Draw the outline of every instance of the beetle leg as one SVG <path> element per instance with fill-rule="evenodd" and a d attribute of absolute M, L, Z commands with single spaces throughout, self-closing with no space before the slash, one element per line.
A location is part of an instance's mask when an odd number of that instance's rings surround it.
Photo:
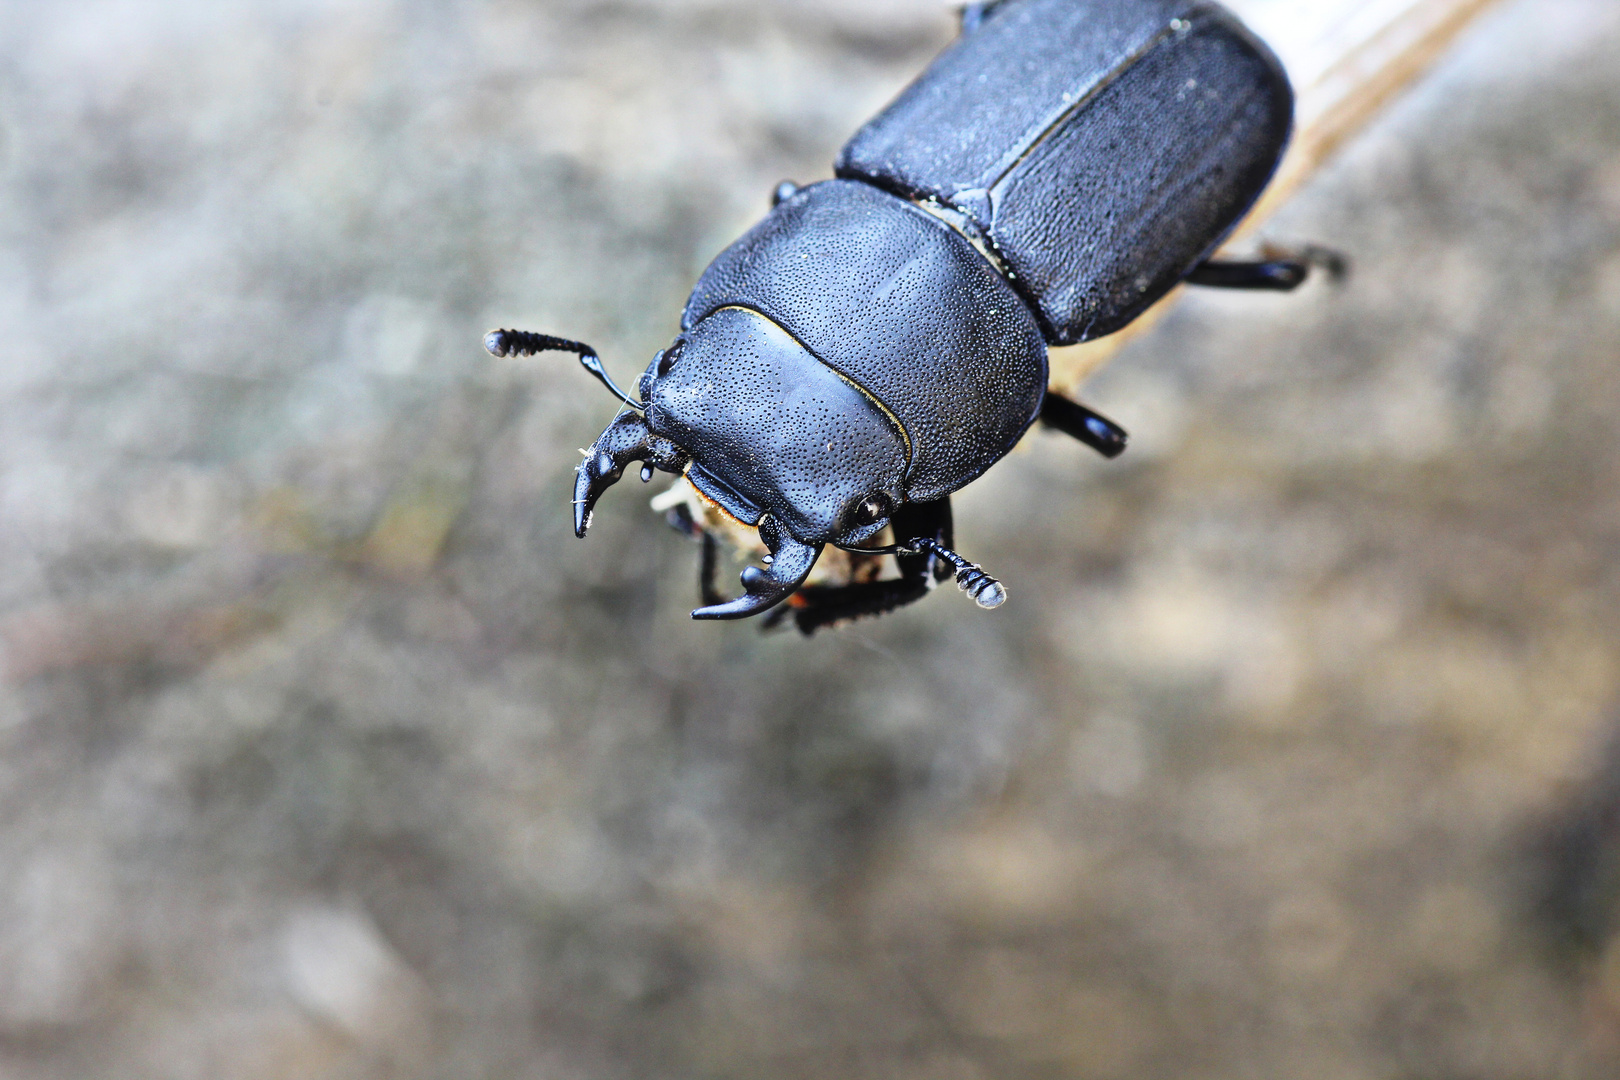
<path fill-rule="evenodd" d="M 705 532 L 694 518 L 690 508 L 684 503 L 679 503 L 665 512 L 665 522 L 669 527 L 683 536 L 693 540 L 701 540 Z"/>
<path fill-rule="evenodd" d="M 1187 284 L 1228 289 L 1290 291 L 1304 283 L 1309 274 L 1309 264 L 1300 261 L 1281 259 L 1261 261 L 1205 261 L 1185 277 Z"/>
<path fill-rule="evenodd" d="M 1125 450 L 1128 436 L 1122 427 L 1092 410 L 1055 392 L 1048 391 L 1041 406 L 1040 419 L 1043 423 L 1075 438 L 1110 459 L 1118 456 Z"/>
<path fill-rule="evenodd" d="M 726 603 L 717 586 L 717 579 L 721 542 L 698 522 L 694 518 L 688 505 L 681 502 L 666 512 L 665 519 L 667 524 L 682 535 L 697 541 L 700 546 L 700 556 L 698 577 L 700 602 L 704 607 L 712 607 Z"/>
<path fill-rule="evenodd" d="M 702 620 L 727 620 L 744 618 L 763 612 L 780 603 L 797 590 L 811 571 L 823 548 L 823 544 L 806 544 L 794 539 L 768 515 L 761 520 L 758 532 L 773 556 L 767 569 L 751 566 L 744 569 L 740 577 L 745 590 L 744 595 L 729 602 L 702 607 L 692 612 L 692 618 Z"/>
<path fill-rule="evenodd" d="M 982 1 L 964 4 L 959 10 L 960 26 L 961 33 L 965 35 L 976 31 L 995 9 L 1001 5 L 1006 0 L 980 0 Z"/>
<path fill-rule="evenodd" d="M 768 616 L 766 629 L 773 629 L 789 618 L 803 636 L 811 636 L 818 629 L 864 617 L 883 615 L 920 599 L 930 591 L 926 556 L 904 556 L 905 561 L 915 561 L 919 566 L 901 578 L 832 587 L 812 587 L 800 590 L 788 605 L 780 607 Z"/>
<path fill-rule="evenodd" d="M 703 530 L 700 537 L 701 550 L 699 569 L 699 581 L 700 603 L 706 608 L 714 608 L 724 604 L 725 600 L 717 585 L 717 575 L 719 562 L 720 544 L 713 534 Z"/>
<path fill-rule="evenodd" d="M 860 618 L 885 614 L 922 598 L 939 582 L 952 575 L 948 564 L 925 553 L 895 554 L 901 573 L 901 578 L 832 587 L 810 587 L 799 590 L 786 605 L 772 612 L 767 621 L 767 629 L 789 618 L 805 637 L 824 627 Z M 949 497 L 929 502 L 905 504 L 895 513 L 891 525 L 897 536 L 930 537 L 947 547 L 954 541 Z"/>
<path fill-rule="evenodd" d="M 1313 267 L 1323 269 L 1332 280 L 1342 280 L 1347 273 L 1348 261 L 1342 254 L 1316 245 L 1309 245 L 1296 252 L 1267 252 L 1274 257 L 1256 261 L 1206 260 L 1184 278 L 1188 284 L 1231 289 L 1290 291 L 1304 283 Z"/>

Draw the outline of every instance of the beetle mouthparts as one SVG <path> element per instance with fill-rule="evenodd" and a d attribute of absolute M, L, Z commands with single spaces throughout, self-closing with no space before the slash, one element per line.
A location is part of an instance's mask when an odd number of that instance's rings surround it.
<path fill-rule="evenodd" d="M 642 414 L 625 412 L 615 419 L 586 453 L 585 459 L 577 468 L 573 505 L 576 536 L 583 538 L 589 526 L 591 514 L 600 495 L 622 477 L 624 468 L 632 461 L 646 461 L 653 453 L 650 443 L 651 433 Z"/>
<path fill-rule="evenodd" d="M 765 611 L 779 604 L 799 588 L 808 576 L 823 549 L 823 544 L 806 544 L 794 539 L 768 515 L 760 521 L 759 532 L 771 554 L 768 569 L 749 566 L 741 573 L 745 594 L 729 602 L 700 608 L 692 612 L 692 618 L 699 620 L 731 620 L 745 618 Z"/>

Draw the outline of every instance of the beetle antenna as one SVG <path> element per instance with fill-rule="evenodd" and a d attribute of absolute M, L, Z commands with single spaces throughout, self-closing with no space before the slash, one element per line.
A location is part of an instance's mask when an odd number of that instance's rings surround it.
<path fill-rule="evenodd" d="M 1001 583 L 978 566 L 929 537 L 920 537 L 896 546 L 898 551 L 905 554 L 931 554 L 949 563 L 954 567 L 957 585 L 965 592 L 982 608 L 991 609 L 1001 606 L 1007 600 L 1007 591 Z"/>
<path fill-rule="evenodd" d="M 644 406 L 632 398 L 616 384 L 606 371 L 593 347 L 583 343 L 538 333 L 506 329 L 499 329 L 489 332 L 484 339 L 486 351 L 497 357 L 530 356 L 549 351 L 571 352 L 577 354 L 582 365 L 611 392 L 628 406 L 639 411 L 644 411 Z"/>

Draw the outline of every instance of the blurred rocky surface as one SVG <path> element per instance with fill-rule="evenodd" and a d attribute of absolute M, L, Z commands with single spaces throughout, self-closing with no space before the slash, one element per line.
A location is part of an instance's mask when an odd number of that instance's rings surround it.
<path fill-rule="evenodd" d="M 0 656 L 0 1078 L 610 1077 L 1151 1078 L 1609 1077 L 1620 1059 L 1620 763 L 1612 748 L 1620 613 L 1620 14 L 1608 0 L 1513 0 L 1272 224 L 1271 237 L 1331 242 L 1356 258 L 1353 280 L 1290 297 L 1194 295 L 1094 382 L 1089 396 L 1136 435 L 1116 464 L 1043 434 L 958 500 L 959 547 L 1008 583 L 1013 601 L 992 615 L 944 592 L 894 617 L 811 639 L 689 623 L 696 549 L 663 527 L 633 483 L 606 498 L 588 544 L 569 536 L 570 469 L 612 404 L 566 357 L 492 362 L 478 347 L 490 325 L 526 325 L 589 340 L 626 373 L 666 340 L 695 273 L 763 210 L 774 181 L 823 177 L 837 145 L 951 36 L 950 15 L 931 0 L 412 2 L 405 0 L 72 0 L 0 7 Z"/>

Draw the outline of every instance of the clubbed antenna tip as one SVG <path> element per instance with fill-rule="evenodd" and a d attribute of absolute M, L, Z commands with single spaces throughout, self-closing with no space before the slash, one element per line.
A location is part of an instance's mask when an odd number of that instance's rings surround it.
<path fill-rule="evenodd" d="M 618 398 L 631 408 L 641 411 L 644 407 L 619 387 L 607 373 L 595 349 L 587 344 L 540 333 L 507 329 L 495 329 L 485 335 L 484 344 L 487 351 L 496 357 L 530 356 L 549 351 L 571 352 L 578 356 L 582 365 Z"/>
<path fill-rule="evenodd" d="M 924 537 L 913 540 L 900 548 L 910 554 L 928 553 L 949 563 L 953 566 L 958 587 L 972 598 L 979 607 L 986 609 L 994 609 L 1004 604 L 1008 596 L 1005 586 L 978 566 L 932 539 Z"/>

